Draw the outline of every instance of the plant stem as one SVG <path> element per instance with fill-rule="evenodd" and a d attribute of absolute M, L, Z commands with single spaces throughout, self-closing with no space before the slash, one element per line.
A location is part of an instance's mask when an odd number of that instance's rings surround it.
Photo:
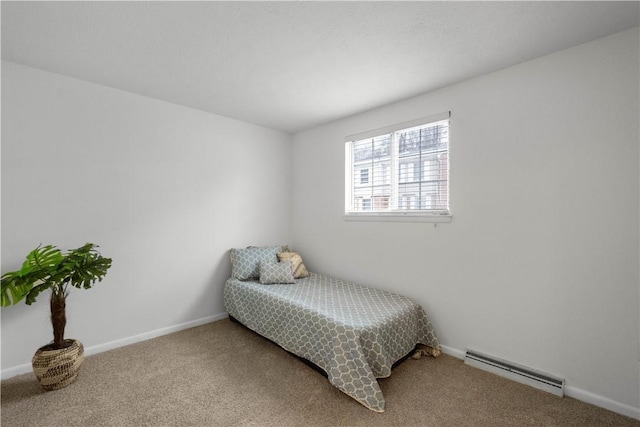
<path fill-rule="evenodd" d="M 66 298 L 64 294 L 61 295 L 55 292 L 52 292 L 50 301 L 51 315 L 51 319 L 53 328 L 54 338 L 53 346 L 56 348 L 63 348 L 64 338 L 64 332 L 66 325 L 66 313 L 65 309 L 66 305 Z"/>

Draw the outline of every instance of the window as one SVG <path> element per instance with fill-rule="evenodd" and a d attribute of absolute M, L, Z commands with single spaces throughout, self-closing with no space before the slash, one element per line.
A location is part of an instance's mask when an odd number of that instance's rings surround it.
<path fill-rule="evenodd" d="M 345 146 L 346 183 L 345 211 L 347 216 L 357 217 L 358 215 L 397 216 L 450 216 L 449 205 L 449 113 L 348 137 Z"/>
<path fill-rule="evenodd" d="M 362 210 L 365 211 L 370 211 L 371 209 L 371 199 L 369 198 L 363 198 L 362 201 Z"/>
<path fill-rule="evenodd" d="M 369 169 L 365 168 L 361 169 L 360 170 L 360 184 L 367 184 L 369 181 Z"/>

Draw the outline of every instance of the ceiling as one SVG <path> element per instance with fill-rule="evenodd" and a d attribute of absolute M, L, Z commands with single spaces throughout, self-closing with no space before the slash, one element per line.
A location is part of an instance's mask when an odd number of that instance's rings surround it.
<path fill-rule="evenodd" d="M 47 2 L 1 2 L 2 59 L 291 133 L 404 99 L 640 25 L 640 2 L 265 2 Z"/>

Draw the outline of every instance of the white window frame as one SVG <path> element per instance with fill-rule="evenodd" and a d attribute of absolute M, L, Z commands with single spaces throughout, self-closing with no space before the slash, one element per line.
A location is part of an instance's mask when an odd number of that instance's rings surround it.
<path fill-rule="evenodd" d="M 398 209 L 398 199 L 395 210 L 377 211 L 355 211 L 351 205 L 354 188 L 354 167 L 352 163 L 353 155 L 352 151 L 354 142 L 396 132 L 411 128 L 435 123 L 443 121 L 449 121 L 449 139 L 451 135 L 450 112 L 435 115 L 349 136 L 345 137 L 345 208 L 344 219 L 359 221 L 388 221 L 431 222 L 436 223 L 451 222 L 452 218 L 450 207 L 450 196 L 449 185 L 451 176 L 450 171 L 451 158 L 450 153 L 450 143 L 447 149 L 448 162 L 447 179 L 447 189 L 448 205 L 446 210 L 404 210 Z M 397 150 L 391 149 L 391 179 L 392 193 L 397 197 L 397 188 L 403 182 L 397 182 L 401 177 L 399 170 L 400 166 L 398 162 Z M 415 166 L 412 165 L 414 177 L 415 180 Z M 418 198 L 414 198 L 415 204 Z M 372 179 L 371 174 L 368 179 Z"/>

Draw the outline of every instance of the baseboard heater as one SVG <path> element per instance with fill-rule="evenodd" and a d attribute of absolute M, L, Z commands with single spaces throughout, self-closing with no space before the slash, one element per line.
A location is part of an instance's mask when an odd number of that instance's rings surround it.
<path fill-rule="evenodd" d="M 539 389 L 553 394 L 562 397 L 564 396 L 564 379 L 503 360 L 472 350 L 467 350 L 464 359 L 464 363 L 478 368 Z"/>

